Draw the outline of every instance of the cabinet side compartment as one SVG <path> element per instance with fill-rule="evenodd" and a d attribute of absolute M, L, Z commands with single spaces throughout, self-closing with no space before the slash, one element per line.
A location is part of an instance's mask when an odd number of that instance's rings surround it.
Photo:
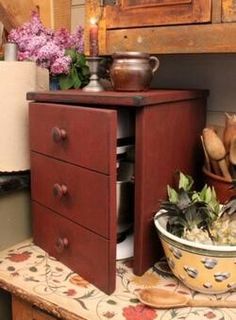
<path fill-rule="evenodd" d="M 205 103 L 205 99 L 196 99 L 171 103 L 161 104 L 151 107 L 146 107 L 137 113 L 136 126 L 136 158 L 135 177 L 136 181 L 135 206 L 135 216 L 134 273 L 140 275 L 156 262 L 163 254 L 160 242 L 154 227 L 153 216 L 158 211 L 161 201 L 166 199 L 167 193 L 167 185 L 173 185 L 176 171 L 181 171 L 194 177 L 199 180 L 202 163 L 201 149 L 200 144 L 200 134 L 205 125 L 206 118 Z"/>

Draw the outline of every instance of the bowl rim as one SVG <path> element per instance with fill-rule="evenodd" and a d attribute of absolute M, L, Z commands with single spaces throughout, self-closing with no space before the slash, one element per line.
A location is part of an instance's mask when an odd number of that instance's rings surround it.
<path fill-rule="evenodd" d="M 157 229 L 159 233 L 164 235 L 165 237 L 170 239 L 176 242 L 189 247 L 193 247 L 193 248 L 206 250 L 211 251 L 230 252 L 236 251 L 236 245 L 231 246 L 229 245 L 213 245 L 205 244 L 197 242 L 197 243 L 192 241 L 181 238 L 174 235 L 167 231 L 159 222 L 159 218 L 163 216 L 167 216 L 167 211 L 162 209 L 161 208 L 154 216 L 154 222 Z"/>

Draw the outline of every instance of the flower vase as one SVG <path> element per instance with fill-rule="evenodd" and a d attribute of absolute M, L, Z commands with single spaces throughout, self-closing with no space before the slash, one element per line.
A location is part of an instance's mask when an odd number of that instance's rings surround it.
<path fill-rule="evenodd" d="M 50 76 L 49 83 L 49 89 L 53 91 L 58 90 L 60 90 L 59 79 L 58 77 L 54 76 Z"/>

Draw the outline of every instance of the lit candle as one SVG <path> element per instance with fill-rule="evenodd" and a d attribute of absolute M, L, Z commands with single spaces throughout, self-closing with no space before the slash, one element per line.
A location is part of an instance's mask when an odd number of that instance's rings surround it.
<path fill-rule="evenodd" d="M 91 19 L 90 22 L 91 24 L 89 32 L 90 48 L 90 56 L 98 56 L 98 28 L 97 21 L 95 19 Z"/>

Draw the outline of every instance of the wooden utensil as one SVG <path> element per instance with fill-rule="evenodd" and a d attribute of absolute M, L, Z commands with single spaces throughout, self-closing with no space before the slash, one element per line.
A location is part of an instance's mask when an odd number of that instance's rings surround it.
<path fill-rule="evenodd" d="M 236 165 L 236 135 L 234 136 L 233 136 L 230 143 L 229 158 L 231 164 Z"/>
<path fill-rule="evenodd" d="M 236 114 L 231 114 L 225 113 L 225 126 L 223 134 L 223 142 L 227 153 L 229 152 L 230 148 L 231 141 L 232 139 L 236 134 Z"/>
<path fill-rule="evenodd" d="M 188 307 L 211 307 L 232 308 L 236 308 L 236 301 L 230 300 L 216 300 L 206 299 L 207 300 L 200 299 L 193 299 L 189 296 L 181 294 L 176 292 L 166 290 L 164 289 L 151 288 L 147 289 L 142 289 L 137 292 L 137 296 L 140 301 L 144 304 L 154 308 L 163 309 L 173 308 Z"/>
<path fill-rule="evenodd" d="M 225 148 L 223 143 L 215 131 L 209 128 L 205 128 L 204 130 L 203 128 L 203 138 L 206 150 L 210 158 L 217 161 L 222 172 L 222 175 L 228 180 L 232 180 L 232 178 L 229 172 L 225 159 L 226 153 Z"/>
<path fill-rule="evenodd" d="M 207 152 L 205 146 L 202 135 L 200 136 L 201 140 L 202 146 L 204 152 L 205 160 L 205 166 L 208 171 L 211 171 L 211 166 L 209 157 Z"/>
<path fill-rule="evenodd" d="M 200 136 L 203 149 L 205 157 L 205 166 L 208 171 L 212 171 L 217 175 L 221 175 L 221 171 L 217 162 L 217 161 L 210 159 L 208 153 L 207 153 L 203 138 L 202 134 L 201 136 Z"/>

